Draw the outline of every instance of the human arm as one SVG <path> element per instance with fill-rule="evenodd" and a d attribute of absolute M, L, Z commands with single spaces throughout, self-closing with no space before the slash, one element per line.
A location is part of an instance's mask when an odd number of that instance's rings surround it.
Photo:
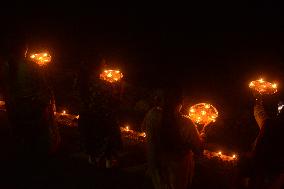
<path fill-rule="evenodd" d="M 199 132 L 195 125 L 192 122 L 192 121 L 184 117 L 182 122 L 183 122 L 181 130 L 181 135 L 183 142 L 184 140 L 185 145 L 192 149 L 192 150 L 195 154 L 200 155 L 203 153 L 204 145 L 205 132 L 203 130 L 200 134 Z"/>
<path fill-rule="evenodd" d="M 265 122 L 268 118 L 268 116 L 264 109 L 263 102 L 261 99 L 257 99 L 259 100 L 256 100 L 254 107 L 254 116 L 257 123 L 260 129 L 262 128 Z"/>

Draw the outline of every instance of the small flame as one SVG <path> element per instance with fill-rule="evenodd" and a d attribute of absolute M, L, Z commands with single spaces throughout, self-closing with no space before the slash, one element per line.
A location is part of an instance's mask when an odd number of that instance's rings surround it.
<path fill-rule="evenodd" d="M 108 72 L 107 77 L 112 77 L 112 75 L 113 74 L 109 73 Z"/>
<path fill-rule="evenodd" d="M 220 152 L 219 150 L 218 155 L 220 155 L 221 157 L 222 154 L 221 150 Z"/>
<path fill-rule="evenodd" d="M 67 113 L 66 112 L 64 109 L 62 113 L 63 115 Z"/>
<path fill-rule="evenodd" d="M 104 70 L 104 72 L 100 74 L 100 79 L 107 81 L 111 83 L 119 81 L 123 76 L 124 75 L 120 72 L 122 71 L 116 70 Z"/>
<path fill-rule="evenodd" d="M 262 83 L 264 82 L 262 77 L 261 79 L 260 77 L 259 82 Z"/>
<path fill-rule="evenodd" d="M 35 55 L 31 55 L 30 58 L 33 58 L 31 59 L 35 58 Z"/>
<path fill-rule="evenodd" d="M 272 83 L 272 88 L 277 88 L 277 84 L 275 82 L 273 85 Z"/>
<path fill-rule="evenodd" d="M 218 117 L 218 113 L 216 109 L 216 108 L 211 105 L 207 103 L 198 103 L 189 108 L 189 112 L 188 116 L 193 122 L 204 125 L 205 124 L 207 124 L 213 121 Z"/>
<path fill-rule="evenodd" d="M 79 119 L 80 116 L 78 115 L 77 114 L 76 119 Z"/>
<path fill-rule="evenodd" d="M 235 153 L 232 157 L 235 159 L 236 157 Z"/>

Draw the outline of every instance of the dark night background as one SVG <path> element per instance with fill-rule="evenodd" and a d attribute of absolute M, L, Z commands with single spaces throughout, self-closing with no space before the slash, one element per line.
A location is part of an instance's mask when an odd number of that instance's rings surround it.
<path fill-rule="evenodd" d="M 249 90 L 247 85 L 249 81 L 260 77 L 260 76 L 279 83 L 280 91 L 283 80 L 283 52 L 284 48 L 283 41 L 283 17 L 280 8 L 272 7 L 271 3 L 263 2 L 253 5 L 240 2 L 238 4 L 217 2 L 209 4 L 204 3 L 174 4 L 149 4 L 145 3 L 127 4 L 112 4 L 103 7 L 85 4 L 78 4 L 70 2 L 58 4 L 28 4 L 26 9 L 22 7 L 5 9 L 1 12 L 4 36 L 16 30 L 27 34 L 34 47 L 45 47 L 50 50 L 54 58 L 54 66 L 63 73 L 66 69 L 76 71 L 81 60 L 85 60 L 90 64 L 94 63 L 97 57 L 104 57 L 108 62 L 121 68 L 125 74 L 126 81 L 134 85 L 144 87 L 157 87 L 169 82 L 175 82 L 182 83 L 191 102 L 208 101 L 216 105 L 224 115 L 233 113 L 238 109 L 240 110 L 248 105 Z"/>
<path fill-rule="evenodd" d="M 80 66 L 81 61 L 88 62 L 90 70 L 97 63 L 100 58 L 105 58 L 107 62 L 118 67 L 123 71 L 126 83 L 134 89 L 140 91 L 134 102 L 144 98 L 145 91 L 170 84 L 180 83 L 185 89 L 187 98 L 186 103 L 192 104 L 204 101 L 213 104 L 218 110 L 220 115 L 216 123 L 215 134 L 211 142 L 219 144 L 218 149 L 227 148 L 228 153 L 245 151 L 251 143 L 255 132 L 255 121 L 252 114 L 252 105 L 254 101 L 248 87 L 249 81 L 262 77 L 268 80 L 278 82 L 280 95 L 284 99 L 282 93 L 284 82 L 284 18 L 282 6 L 273 5 L 270 1 L 259 1 L 253 4 L 239 1 L 227 3 L 215 1 L 210 3 L 200 2 L 183 4 L 179 3 L 169 3 L 137 2 L 130 4 L 125 4 L 120 1 L 116 4 L 110 3 L 104 6 L 100 6 L 83 2 L 39 2 L 29 3 L 25 1 L 19 4 L 13 1 L 11 6 L 0 4 L 0 28 L 1 50 L 0 60 L 5 57 L 5 46 L 2 42 L 14 36 L 25 34 L 29 41 L 31 49 L 48 49 L 53 57 L 52 68 L 53 84 L 58 111 L 65 109 L 72 113 L 78 113 L 74 107 L 73 86 L 75 75 Z M 95 177 L 98 184 L 112 185 L 125 182 L 125 177 L 137 187 L 137 183 L 143 183 L 144 174 L 136 176 L 122 171 L 117 174 L 112 172 L 106 174 L 96 173 L 87 165 L 66 159 L 65 155 L 77 150 L 79 138 L 78 131 L 74 128 L 62 127 L 63 149 L 68 148 L 67 152 L 63 150 L 64 158 L 60 159 L 55 166 L 50 166 L 51 178 L 48 186 L 53 187 L 52 182 L 57 183 L 53 179 L 61 180 L 64 174 L 66 181 L 66 186 L 77 186 L 84 189 L 88 183 L 93 183 Z M 208 188 L 219 188 L 226 179 L 226 172 L 221 176 L 215 175 L 208 171 L 200 171 L 196 183 L 208 184 Z M 5 175 L 11 178 L 18 174 L 20 179 L 26 175 L 20 173 L 16 165 L 15 173 L 8 163 Z M 8 135 L 4 131 L 1 135 L 1 149 L 5 152 L 10 150 L 6 140 Z M 43 183 L 44 177 L 33 177 L 31 184 L 37 180 Z M 58 167 L 63 170 L 57 174 L 51 167 Z M 210 182 L 202 180 L 203 177 L 209 177 Z M 136 159 L 132 158 L 124 158 L 130 162 Z M 39 187 L 34 183 L 35 188 L 49 188 L 44 186 Z M 82 187 L 80 180 L 87 183 Z M 134 112 L 132 105 L 128 112 Z M 2 156 L 10 161 L 10 156 Z M 216 167 L 208 165 L 213 171 Z M 140 113 L 140 119 L 145 115 Z M 141 156 L 140 151 L 136 158 Z M 135 91 L 125 90 L 129 93 Z M 194 188 L 207 188 L 202 186 Z"/>

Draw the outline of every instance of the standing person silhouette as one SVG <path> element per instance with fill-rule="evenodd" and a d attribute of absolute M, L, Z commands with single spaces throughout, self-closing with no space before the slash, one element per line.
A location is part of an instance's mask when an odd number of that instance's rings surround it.
<path fill-rule="evenodd" d="M 182 99 L 182 94 L 181 89 L 174 86 L 165 89 L 163 99 L 160 104 L 150 110 L 146 115 L 143 122 L 143 127 L 146 128 L 147 143 L 148 165 L 149 171 L 154 185 L 156 189 L 185 189 L 190 187 L 194 171 L 194 160 L 193 155 L 201 155 L 203 152 L 203 140 L 197 129 L 189 119 L 182 116 L 180 112 Z"/>
<path fill-rule="evenodd" d="M 119 127 L 117 123 L 117 116 L 119 104 L 119 94 L 115 92 L 116 90 L 116 84 L 112 84 L 100 79 L 99 76 L 103 69 L 104 61 L 102 61 L 94 67 L 85 63 L 81 66 L 82 68 L 81 72 L 79 75 L 79 88 L 81 99 L 81 108 L 79 122 L 79 127 L 86 152 L 89 156 L 89 163 L 94 164 L 100 167 L 105 167 L 109 168 L 113 166 L 112 161 L 114 157 L 121 146 L 121 140 Z"/>
<path fill-rule="evenodd" d="M 19 36 L 17 35 L 9 38 L 7 49 L 7 55 L 8 53 L 7 61 L 4 66 L 5 90 L 5 95 L 6 107 L 10 123 L 11 121 L 11 127 L 12 134 L 15 138 L 15 143 L 17 148 L 18 156 L 23 159 L 35 162 L 47 159 L 49 155 L 55 152 L 55 147 L 57 142 L 54 134 L 57 128 L 54 124 L 54 113 L 52 107 L 52 95 L 46 82 L 44 76 L 41 72 L 40 67 L 35 62 L 29 61 L 27 43 L 25 37 Z"/>
<path fill-rule="evenodd" d="M 283 129 L 284 121 L 284 113 L 282 110 L 277 117 L 277 105 L 278 99 L 276 95 L 257 97 L 254 108 L 254 116 L 259 127 L 259 133 L 256 139 L 254 144 L 254 148 L 252 154 L 252 169 L 251 184 L 251 188 L 255 188 L 261 189 L 272 188 L 279 189 L 284 187 L 284 155 L 283 146 L 284 142 L 283 137 L 284 127 Z"/>

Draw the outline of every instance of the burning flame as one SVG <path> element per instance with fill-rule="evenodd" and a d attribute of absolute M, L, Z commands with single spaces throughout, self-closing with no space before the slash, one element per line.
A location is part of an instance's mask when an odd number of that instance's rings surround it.
<path fill-rule="evenodd" d="M 31 54 L 30 56 L 31 60 L 35 62 L 40 66 L 44 66 L 48 64 L 50 61 L 51 63 L 51 56 L 46 52 L 42 52 L 44 53 L 39 53 Z"/>
<path fill-rule="evenodd" d="M 116 82 L 122 79 L 123 78 L 123 74 L 118 70 L 104 70 L 103 73 L 100 74 L 100 79 L 107 81 L 111 83 Z"/>
<path fill-rule="evenodd" d="M 108 73 L 107 76 L 107 77 L 111 78 L 112 77 L 112 73 Z"/>
<path fill-rule="evenodd" d="M 235 161 L 237 160 L 237 156 L 238 155 L 234 154 L 231 156 L 223 155 L 221 151 L 217 152 L 206 150 L 205 149 L 203 154 L 208 158 L 217 157 L 223 161 Z"/>
<path fill-rule="evenodd" d="M 211 122 L 215 122 L 217 117 L 218 117 L 218 112 L 215 107 L 209 104 L 205 103 L 200 103 L 192 106 L 189 111 L 189 118 L 194 122 L 200 124 L 207 124 Z"/>
<path fill-rule="evenodd" d="M 262 78 L 258 79 L 260 80 L 251 81 L 249 84 L 249 87 L 254 90 L 260 93 L 261 94 L 273 94 L 277 92 L 277 84 L 275 83 L 271 83 L 267 81 L 266 81 Z"/>
<path fill-rule="evenodd" d="M 145 138 L 146 136 L 146 134 L 147 133 L 143 132 L 139 135 Z"/>

